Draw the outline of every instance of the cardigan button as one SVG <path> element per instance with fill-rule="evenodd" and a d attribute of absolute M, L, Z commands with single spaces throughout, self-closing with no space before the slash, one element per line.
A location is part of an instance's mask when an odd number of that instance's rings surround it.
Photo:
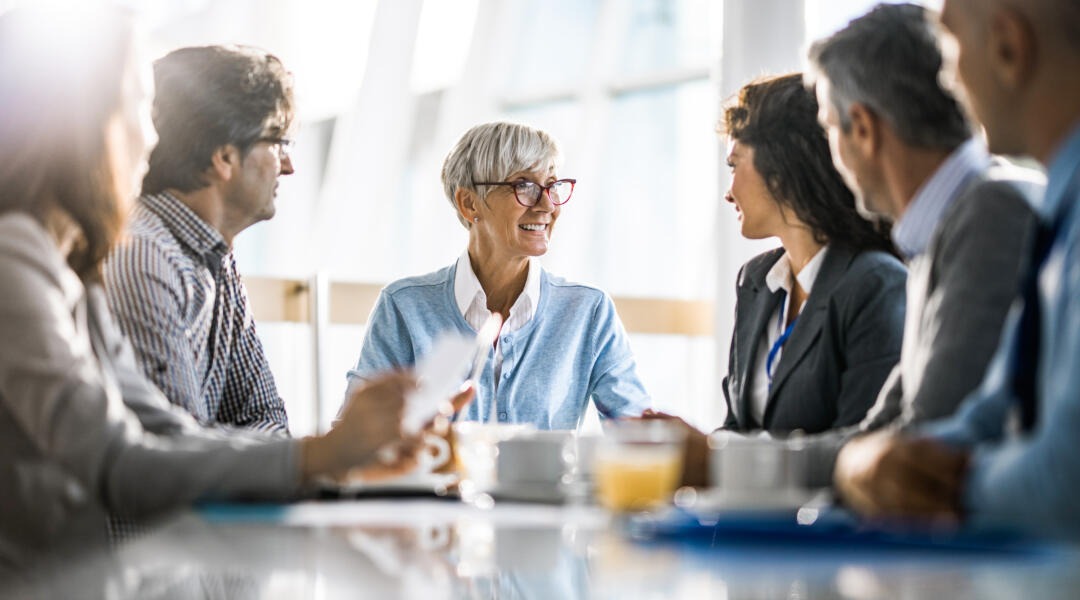
<path fill-rule="evenodd" d="M 507 413 L 505 412 L 500 412 L 499 415 L 499 419 L 502 420 L 506 420 L 507 416 Z"/>

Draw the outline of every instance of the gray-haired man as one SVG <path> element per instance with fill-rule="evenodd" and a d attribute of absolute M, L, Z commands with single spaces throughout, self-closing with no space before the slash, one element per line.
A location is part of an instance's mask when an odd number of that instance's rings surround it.
<path fill-rule="evenodd" d="M 1080 540 L 1080 521 L 1076 517 L 1076 499 L 1080 494 L 1080 372 L 1075 368 L 1080 357 L 1080 226 L 1080 77 L 1080 2 L 1068 0 L 944 0 L 941 21 L 959 48 L 956 72 L 970 96 L 972 109 L 985 127 L 990 148 L 1004 153 L 1029 155 L 1047 167 L 1047 188 L 1037 207 L 1038 221 L 1021 293 L 1004 327 L 1000 345 L 981 385 L 964 402 L 957 414 L 909 435 L 876 434 L 852 443 L 837 460 L 836 480 L 850 506 L 865 514 L 908 520 L 914 517 L 963 519 L 966 526 L 1018 529 Z"/>
<path fill-rule="evenodd" d="M 1029 202 L 1043 192 L 1038 173 L 1005 166 L 991 158 L 981 140 L 972 139 L 971 128 L 958 102 L 938 81 L 943 58 L 924 8 L 911 4 L 881 4 L 834 35 L 811 45 L 809 80 L 816 85 L 822 124 L 827 129 L 835 163 L 856 192 L 862 210 L 894 221 L 893 238 L 909 264 L 907 311 L 901 360 L 887 380 L 867 418 L 857 427 L 810 438 L 810 484 L 826 485 L 831 479 L 838 451 L 856 435 L 888 426 L 902 427 L 952 414 L 981 380 L 995 350 L 1008 309 L 1019 287 L 1035 216 Z"/>
<path fill-rule="evenodd" d="M 864 420 L 857 425 L 801 438 L 807 453 L 803 482 L 812 488 L 830 485 L 842 449 L 861 434 L 886 428 L 897 429 L 953 414 L 967 395 L 980 383 L 996 348 L 1011 303 L 1019 288 L 1036 219 L 1030 203 L 1043 192 L 1039 173 L 1005 165 L 991 158 L 980 139 L 973 139 L 972 128 L 960 104 L 938 81 L 943 59 L 936 37 L 936 28 L 923 7 L 910 4 L 881 4 L 833 35 L 811 45 L 806 81 L 816 87 L 821 123 L 828 133 L 835 163 L 855 193 L 861 213 L 894 221 L 893 238 L 909 265 L 905 327 L 901 356 Z M 690 427 L 683 483 L 696 486 L 705 483 L 708 458 L 704 437 Z M 646 417 L 667 417 L 647 412 Z"/>

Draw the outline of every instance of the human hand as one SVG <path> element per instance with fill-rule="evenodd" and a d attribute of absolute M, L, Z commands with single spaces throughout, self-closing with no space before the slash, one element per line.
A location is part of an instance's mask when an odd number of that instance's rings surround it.
<path fill-rule="evenodd" d="M 846 444 L 838 455 L 834 475 L 834 482 L 837 490 L 848 505 L 865 516 L 874 518 L 911 517 L 956 524 L 962 517 L 961 497 L 965 472 L 969 456 L 967 452 L 957 451 L 933 439 L 905 437 L 886 430 L 854 439 Z"/>
<path fill-rule="evenodd" d="M 698 430 L 679 417 L 647 408 L 641 415 L 641 419 L 663 419 L 679 425 L 686 433 L 686 442 L 684 448 L 682 486 L 702 487 L 707 486 L 709 453 L 706 434 Z"/>
<path fill-rule="evenodd" d="M 390 372 L 361 385 L 350 386 L 346 403 L 334 427 L 325 435 L 304 439 L 301 452 L 303 473 L 306 479 L 321 475 L 342 473 L 351 468 L 370 463 L 380 448 L 397 446 L 404 451 L 397 454 L 409 455 L 415 451 L 411 446 L 415 444 L 415 440 L 408 440 L 402 435 L 401 424 L 406 394 L 415 389 L 416 383 L 412 374 L 404 372 Z"/>
<path fill-rule="evenodd" d="M 446 439 L 447 446 L 453 448 L 449 441 L 449 417 L 466 406 L 475 394 L 475 388 L 471 382 L 466 382 L 455 395 L 440 410 L 440 414 L 427 423 L 419 434 L 407 437 L 395 443 L 380 447 L 377 451 L 375 460 L 362 466 L 351 469 L 344 477 L 349 480 L 379 481 L 401 476 L 413 472 L 422 461 L 419 453 L 427 452 L 437 457 L 436 439 L 425 442 L 425 437 L 433 436 Z M 452 468 L 453 462 L 451 455 L 434 471 L 444 472 Z"/>
<path fill-rule="evenodd" d="M 449 399 L 440 409 L 439 414 L 434 418 L 425 426 L 424 430 L 445 437 L 449 434 L 449 426 L 451 418 L 467 406 L 470 401 L 474 398 L 476 390 L 475 384 L 470 380 L 466 380 L 459 389 L 458 393 Z"/>

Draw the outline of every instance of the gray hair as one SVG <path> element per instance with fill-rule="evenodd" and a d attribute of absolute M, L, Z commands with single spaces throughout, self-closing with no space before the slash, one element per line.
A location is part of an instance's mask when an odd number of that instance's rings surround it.
<path fill-rule="evenodd" d="M 444 161 L 441 175 L 445 194 L 457 213 L 455 194 L 458 188 L 477 191 L 474 181 L 500 182 L 516 172 L 536 169 L 546 163 L 556 161 L 561 157 L 557 142 L 546 132 L 525 125 L 506 122 L 493 122 L 475 126 L 468 130 L 455 145 Z M 467 229 L 471 225 L 458 213 L 459 219 Z M 484 198 L 489 190 L 486 189 L 478 194 Z"/>
<path fill-rule="evenodd" d="M 943 61 L 936 33 L 936 24 L 932 23 L 925 8 L 912 4 L 880 4 L 831 36 L 813 43 L 809 51 L 810 68 L 807 73 L 807 83 L 812 85 L 817 78 L 825 78 L 830 84 L 829 102 L 838 110 L 841 128 L 846 132 L 850 129 L 849 109 L 853 103 L 863 104 L 890 123 L 904 142 L 917 147 L 953 149 L 972 136 L 972 129 L 964 111 L 955 97 L 943 87 L 939 75 Z"/>

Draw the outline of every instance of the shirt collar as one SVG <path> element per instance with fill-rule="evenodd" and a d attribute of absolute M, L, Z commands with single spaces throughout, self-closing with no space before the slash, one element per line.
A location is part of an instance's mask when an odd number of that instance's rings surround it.
<path fill-rule="evenodd" d="M 138 199 L 145 207 L 160 218 L 181 244 L 185 245 L 200 256 L 220 261 L 230 250 L 222 235 L 210 225 L 203 220 L 188 206 L 167 191 L 162 193 L 142 196 Z"/>
<path fill-rule="evenodd" d="M 455 299 L 460 313 L 465 316 L 474 299 L 479 295 L 486 300 L 486 296 L 471 266 L 471 262 L 467 250 L 459 258 L 457 262 L 454 287 Z"/>
<path fill-rule="evenodd" d="M 772 293 L 782 289 L 786 292 L 790 293 L 792 285 L 792 272 L 789 255 L 786 251 L 766 274 L 766 283 Z M 829 247 L 824 245 L 804 267 L 795 278 L 804 291 L 809 295 L 820 270 L 825 256 Z"/>
<path fill-rule="evenodd" d="M 899 251 L 909 260 L 924 253 L 937 226 L 945 212 L 962 192 L 970 178 L 984 171 L 990 166 L 991 157 L 980 140 L 970 139 L 954 150 L 930 177 L 920 187 L 900 219 L 892 230 L 892 237 Z"/>
<path fill-rule="evenodd" d="M 471 265 L 471 261 L 467 250 L 457 260 L 454 287 L 454 295 L 459 311 L 476 330 L 483 322 L 473 323 L 470 319 L 470 309 L 478 303 L 486 317 L 487 312 L 486 295 Z M 539 301 L 541 284 L 540 279 L 541 266 L 537 258 L 530 258 L 528 275 L 523 291 L 511 308 L 510 316 L 503 330 L 511 331 L 518 328 L 532 318 Z"/>
<path fill-rule="evenodd" d="M 1044 222 L 1049 223 L 1054 221 L 1063 208 L 1061 204 L 1069 194 L 1070 186 L 1080 185 L 1080 126 L 1074 128 L 1062 144 L 1054 153 L 1048 165 L 1047 174 L 1047 188 L 1044 200 L 1036 209 Z"/>

